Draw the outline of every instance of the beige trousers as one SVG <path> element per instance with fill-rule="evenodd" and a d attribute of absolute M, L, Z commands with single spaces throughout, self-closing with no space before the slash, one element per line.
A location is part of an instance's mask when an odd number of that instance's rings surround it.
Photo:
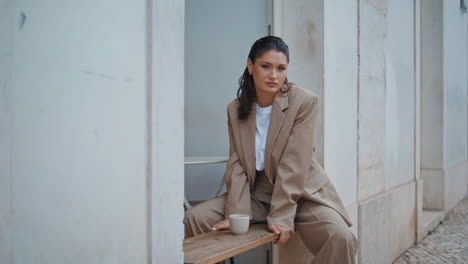
<path fill-rule="evenodd" d="M 324 263 L 333 264 L 348 264 L 355 263 L 355 257 L 357 250 L 357 240 L 339 213 L 329 207 L 304 199 L 299 199 L 295 220 L 295 228 L 306 246 L 315 257 L 313 263 L 320 264 Z M 190 237 L 210 232 L 213 225 L 224 220 L 224 209 L 225 195 L 206 201 L 186 211 L 184 220 L 185 228 L 185 236 Z M 257 194 L 261 192 L 253 190 L 251 197 L 252 222 L 257 223 L 266 222 L 266 217 L 269 212 L 269 203 L 257 198 Z M 327 188 L 326 184 L 323 188 Z"/>

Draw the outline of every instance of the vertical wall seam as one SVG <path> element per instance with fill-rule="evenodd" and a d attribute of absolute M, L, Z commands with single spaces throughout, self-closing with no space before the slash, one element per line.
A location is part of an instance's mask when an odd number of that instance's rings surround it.
<path fill-rule="evenodd" d="M 418 181 L 417 177 L 418 173 L 417 172 L 418 168 L 417 163 L 417 152 L 418 146 L 417 142 L 418 134 L 418 118 L 417 116 L 419 112 L 418 110 L 417 95 L 418 97 L 417 88 L 417 83 L 416 79 L 418 75 L 417 72 L 417 46 L 418 44 L 416 35 L 417 33 L 417 6 L 416 2 L 419 0 L 414 0 L 413 3 L 413 72 L 414 76 L 413 81 L 413 94 L 414 96 L 413 101 L 414 105 L 413 109 L 414 113 L 413 118 L 414 118 L 413 125 L 414 123 L 414 128 L 413 132 L 414 136 L 413 163 L 413 169 L 415 185 L 414 193 L 415 199 L 415 203 L 414 210 L 415 214 L 414 221 L 414 241 L 412 242 L 417 242 L 418 238 L 418 231 L 419 227 L 418 223 L 421 216 L 419 214 L 419 208 L 418 204 L 422 201 L 418 201 L 419 194 Z"/>
<path fill-rule="evenodd" d="M 383 75 L 384 98 L 383 105 L 384 103 L 383 123 L 383 147 L 384 145 L 383 152 L 383 191 L 384 193 L 391 190 L 390 184 L 387 180 L 388 170 L 388 161 L 387 139 L 389 134 L 387 130 L 389 126 L 388 123 L 389 122 L 388 113 L 391 112 L 388 108 L 392 106 L 391 105 L 388 100 L 389 100 L 388 90 L 387 81 L 388 80 L 387 76 L 388 72 L 387 61 L 391 61 L 386 57 L 391 55 L 388 47 L 389 37 L 389 22 L 388 15 L 389 5 L 387 1 L 385 8 L 387 14 L 383 16 L 384 20 L 384 26 L 383 51 L 383 68 L 384 66 Z"/>
<path fill-rule="evenodd" d="M 445 115 L 445 78 L 445 56 L 444 43 L 446 31 L 445 28 L 446 23 L 445 22 L 446 19 L 445 14 L 444 2 L 442 0 L 439 4 L 441 5 L 442 23 L 441 29 L 442 29 L 441 47 L 442 59 L 442 84 L 441 82 L 442 88 L 441 86 L 442 92 L 442 126 L 441 130 L 442 134 L 442 169 L 445 170 L 446 166 L 446 159 L 445 157 L 446 153 L 445 148 L 446 144 L 445 135 L 445 124 L 446 120 Z M 445 183 L 445 171 L 443 177 Z M 446 193 L 446 191 L 443 192 Z M 445 186 L 444 189 L 445 191 Z"/>
<path fill-rule="evenodd" d="M 414 160 L 413 161 L 413 174 L 414 172 L 413 178 L 415 182 L 414 197 L 415 195 L 415 206 L 413 207 L 415 215 L 414 220 L 415 232 L 414 241 L 412 242 L 417 242 L 418 234 L 418 221 L 419 217 L 418 210 L 418 183 L 416 170 L 417 170 L 417 139 L 417 108 L 416 75 L 417 77 L 416 60 L 416 52 L 417 48 L 416 37 L 416 0 L 414 0 L 413 3 L 413 72 L 414 76 L 413 81 L 413 97 L 414 95 L 413 102 L 414 104 L 413 109 L 414 113 L 413 118 L 413 123 L 414 127 L 413 134 L 413 146 L 414 150 L 413 155 Z"/>
<path fill-rule="evenodd" d="M 281 0 L 281 31 L 280 35 L 281 33 L 281 38 L 284 38 L 284 29 L 283 31 L 284 25 L 284 2 L 285 1 Z"/>
<path fill-rule="evenodd" d="M 360 0 L 357 0 L 357 11 L 356 9 L 357 17 L 357 73 L 356 71 L 357 77 L 357 82 L 356 80 L 357 88 L 357 107 L 356 111 L 357 111 L 356 125 L 357 133 L 356 156 L 356 178 L 357 182 L 356 187 L 356 200 L 358 204 L 359 202 L 359 155 L 360 133 L 360 128 L 359 124 L 360 114 Z"/>
<path fill-rule="evenodd" d="M 417 72 L 418 69 L 417 64 L 417 53 L 418 49 L 417 47 L 418 43 L 417 38 L 417 3 L 415 3 L 419 0 L 414 0 L 413 3 L 413 70 L 414 74 L 413 83 L 413 97 L 414 95 L 413 101 L 414 105 L 413 109 L 414 113 L 414 132 L 413 130 L 414 138 L 414 159 L 413 163 L 414 169 L 414 179 L 417 180 L 417 151 L 418 147 L 417 143 L 418 135 L 417 131 L 418 123 L 418 103 L 417 82 L 416 80 L 418 75 Z"/>
<path fill-rule="evenodd" d="M 152 23 L 153 19 L 152 12 L 152 0 L 146 0 L 146 23 L 147 28 L 146 41 L 146 82 L 146 136 L 145 140 L 146 144 L 146 186 L 146 255 L 147 253 L 146 260 L 147 264 L 152 264 L 152 165 L 152 104 L 152 63 L 153 59 L 152 44 L 152 36 L 153 30 Z"/>
<path fill-rule="evenodd" d="M 11 30 L 11 54 L 9 60 L 10 65 L 9 80 L 9 86 L 7 89 L 7 108 L 9 112 L 9 116 L 7 117 L 8 127 L 9 131 L 7 132 L 9 137 L 10 141 L 8 145 L 8 174 L 7 176 L 9 180 L 9 213 L 8 211 L 10 225 L 11 227 L 9 231 L 7 231 L 9 241 L 8 252 L 10 254 L 8 258 L 11 264 L 15 262 L 14 248 L 13 247 L 15 238 L 13 234 L 15 228 L 15 224 L 14 217 L 15 219 L 14 200 L 14 176 L 13 178 L 14 172 L 13 162 L 14 150 L 14 142 L 15 134 L 13 133 L 14 123 L 14 113 L 12 105 L 13 83 L 14 83 L 13 79 L 14 75 L 13 72 L 13 68 L 15 49 L 15 32 L 16 28 L 13 27 L 14 7 L 13 1 L 9 1 L 7 5 L 7 9 L 9 9 Z"/>

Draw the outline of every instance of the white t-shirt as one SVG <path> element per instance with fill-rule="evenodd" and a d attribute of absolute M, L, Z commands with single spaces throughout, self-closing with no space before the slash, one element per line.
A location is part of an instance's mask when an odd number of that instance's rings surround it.
<path fill-rule="evenodd" d="M 256 104 L 256 127 L 255 142 L 256 164 L 256 170 L 260 171 L 264 170 L 265 148 L 268 131 L 270 120 L 271 115 L 272 105 L 263 108 Z"/>

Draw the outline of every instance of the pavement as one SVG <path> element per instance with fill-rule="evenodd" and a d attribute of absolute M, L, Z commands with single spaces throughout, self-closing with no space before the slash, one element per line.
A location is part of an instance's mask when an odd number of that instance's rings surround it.
<path fill-rule="evenodd" d="M 421 264 L 443 263 L 458 264 L 468 264 L 468 198 L 466 198 L 456 206 L 446 217 L 439 226 L 421 241 L 410 248 L 397 259 L 393 264 L 404 264 L 408 263 Z"/>

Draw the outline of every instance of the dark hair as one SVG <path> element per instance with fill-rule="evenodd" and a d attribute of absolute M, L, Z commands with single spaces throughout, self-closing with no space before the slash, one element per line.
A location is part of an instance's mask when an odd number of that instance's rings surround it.
<path fill-rule="evenodd" d="M 238 112 L 238 116 L 239 120 L 245 120 L 248 118 L 251 108 L 252 104 L 256 101 L 256 92 L 254 83 L 253 76 L 249 74 L 248 68 L 246 67 L 238 82 L 239 86 L 237 93 L 237 98 L 239 102 Z M 254 64 L 256 59 L 257 58 L 263 55 L 263 53 L 272 49 L 277 51 L 282 52 L 286 55 L 288 63 L 289 63 L 289 50 L 287 45 L 281 38 L 273 36 L 266 36 L 257 40 L 252 46 L 248 56 Z M 286 79 L 283 85 L 287 87 L 286 91 L 282 88 L 279 90 L 284 93 L 288 92 L 291 85 L 286 78 Z"/>

